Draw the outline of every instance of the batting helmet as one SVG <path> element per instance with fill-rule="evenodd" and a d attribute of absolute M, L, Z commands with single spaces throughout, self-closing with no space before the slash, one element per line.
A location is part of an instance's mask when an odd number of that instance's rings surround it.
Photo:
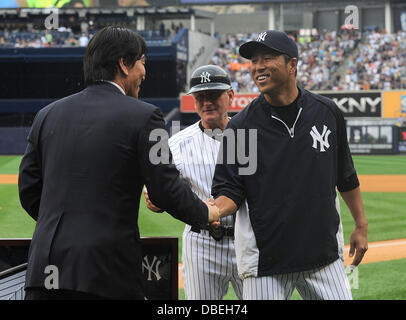
<path fill-rule="evenodd" d="M 205 65 L 198 68 L 192 73 L 190 81 L 190 89 L 188 93 L 189 94 L 196 92 L 207 90 L 227 90 L 231 88 L 231 81 L 229 76 L 227 72 L 221 68 L 215 65 Z"/>

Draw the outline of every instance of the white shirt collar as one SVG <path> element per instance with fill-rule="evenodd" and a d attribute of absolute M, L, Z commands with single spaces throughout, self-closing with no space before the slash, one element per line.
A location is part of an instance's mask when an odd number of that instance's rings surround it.
<path fill-rule="evenodd" d="M 112 81 L 103 80 L 105 81 L 103 82 L 107 82 L 115 86 L 121 91 L 123 95 L 126 95 L 125 92 L 121 86 L 116 83 Z"/>

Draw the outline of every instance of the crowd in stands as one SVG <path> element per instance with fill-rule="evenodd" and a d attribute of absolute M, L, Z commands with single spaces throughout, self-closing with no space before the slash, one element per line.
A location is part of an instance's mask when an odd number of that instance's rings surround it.
<path fill-rule="evenodd" d="M 6 29 L 4 30 L 0 30 L 0 48 L 35 48 L 58 47 L 86 47 L 94 32 L 80 33 L 74 34 L 70 28 L 61 27 L 57 30 L 33 30 L 35 29 L 19 31 L 15 29 L 10 31 Z"/>
<path fill-rule="evenodd" d="M 0 48 L 35 48 L 58 47 L 86 47 L 92 36 L 97 32 L 98 28 L 92 28 L 85 31 L 87 32 L 74 32 L 71 28 L 61 27 L 56 30 L 43 30 L 27 29 L 23 30 L 15 29 L 9 30 L 5 29 L 0 31 Z M 163 41 L 166 45 L 168 40 L 172 35 L 170 30 L 166 29 L 161 25 L 158 30 L 151 30 L 137 31 L 140 35 L 149 40 L 154 41 L 154 44 L 160 45 L 159 41 Z M 175 29 L 177 26 L 173 26 Z"/>
<path fill-rule="evenodd" d="M 346 68 L 346 73 L 344 79 L 340 82 L 340 86 L 343 90 L 378 89 L 382 90 L 399 89 L 406 89 L 406 32 L 399 32 L 395 34 L 389 34 L 373 32 L 366 35 L 365 40 L 357 46 L 353 54 L 349 57 Z"/>
<path fill-rule="evenodd" d="M 299 54 L 297 81 L 300 86 L 309 90 L 333 90 L 406 89 L 406 32 L 399 31 L 395 34 L 388 34 L 384 32 L 368 31 L 361 36 L 360 32 L 355 30 L 339 30 L 341 31 L 321 32 L 308 36 L 292 36 L 298 44 Z M 62 27 L 58 30 L 15 30 L 9 31 L 0 29 L 0 48 L 15 48 L 30 47 L 34 48 L 53 47 L 85 47 L 97 29 L 92 28 L 83 32 L 73 32 L 68 28 Z M 250 77 L 250 61 L 239 56 L 238 51 L 240 45 L 247 41 L 257 38 L 258 34 L 240 34 L 226 35 L 212 58 L 211 63 L 218 65 L 228 70 L 231 75 L 233 88 L 237 92 L 255 92 L 259 91 Z M 172 30 L 166 30 L 162 23 L 157 30 L 147 30 L 140 34 L 151 41 L 166 39 L 166 44 L 172 33 L 183 27 L 172 25 Z"/>
<path fill-rule="evenodd" d="M 299 54 L 297 81 L 300 86 L 309 90 L 335 90 L 406 89 L 406 33 L 388 34 L 371 31 L 367 33 L 361 38 L 360 33 L 354 30 L 342 30 L 338 32 L 321 32 L 317 35 L 292 37 L 298 42 Z M 211 62 L 220 65 L 231 73 L 234 90 L 240 92 L 254 92 L 258 91 L 250 76 L 250 62 L 238 55 L 238 47 L 245 42 L 257 38 L 258 34 L 235 34 L 228 35 L 214 55 Z"/>
<path fill-rule="evenodd" d="M 299 56 L 297 80 L 300 86 L 310 90 L 316 90 L 337 89 L 339 79 L 332 77 L 346 57 L 350 56 L 360 39 L 358 33 L 351 31 L 346 31 L 338 33 L 333 31 L 310 36 L 300 36 L 292 37 L 296 40 L 299 50 Z M 235 35 L 227 35 L 225 41 L 217 51 L 212 59 L 212 63 L 220 65 L 229 70 L 232 76 L 234 90 L 241 92 L 257 92 L 258 90 L 251 79 L 249 72 L 250 62 L 238 55 L 238 49 L 240 45 L 247 41 L 252 40 L 257 38 L 258 34 L 237 34 Z"/>

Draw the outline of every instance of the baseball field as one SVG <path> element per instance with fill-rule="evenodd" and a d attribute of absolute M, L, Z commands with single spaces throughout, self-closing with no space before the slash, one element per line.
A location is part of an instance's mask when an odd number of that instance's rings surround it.
<path fill-rule="evenodd" d="M 406 156 L 354 156 L 355 166 L 360 179 L 365 210 L 369 225 L 369 248 L 362 263 L 350 277 L 354 299 L 402 300 L 406 299 L 406 227 Z M 19 203 L 17 188 L 18 167 L 22 156 L 0 156 L 0 238 L 12 238 L 31 237 L 35 226 L 34 221 L 24 212 Z M 181 264 L 181 237 L 184 225 L 167 214 L 157 214 L 149 212 L 141 199 L 139 224 L 142 237 L 157 236 L 174 236 L 179 237 L 179 259 Z M 353 228 L 353 219 L 341 198 L 340 198 L 345 241 L 348 247 L 349 238 Z M 237 299 L 231 287 L 225 299 Z M 179 299 L 185 299 L 180 278 Z M 296 291 L 291 299 L 301 299 Z M 345 264 L 349 264 L 347 248 Z"/>

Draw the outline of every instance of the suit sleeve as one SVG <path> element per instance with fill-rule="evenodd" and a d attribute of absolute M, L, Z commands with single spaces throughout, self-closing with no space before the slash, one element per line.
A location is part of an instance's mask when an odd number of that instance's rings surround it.
<path fill-rule="evenodd" d="M 38 151 L 39 131 L 42 116 L 41 112 L 39 112 L 32 125 L 28 138 L 28 144 L 24 155 L 20 164 L 19 170 L 18 185 L 20 202 L 22 206 L 31 217 L 35 220 L 37 220 L 39 211 L 42 189 L 43 184 L 39 150 Z"/>
<path fill-rule="evenodd" d="M 159 109 L 155 109 L 148 122 L 140 134 L 138 142 L 138 148 L 140 165 L 145 179 L 148 192 L 150 198 L 153 203 L 170 214 L 175 218 L 187 223 L 201 228 L 205 228 L 208 222 L 208 206 L 195 195 L 187 184 L 179 175 L 178 171 L 172 162 L 172 156 L 168 144 L 168 136 L 165 129 L 163 117 Z M 152 137 L 159 136 L 157 141 Z"/>

